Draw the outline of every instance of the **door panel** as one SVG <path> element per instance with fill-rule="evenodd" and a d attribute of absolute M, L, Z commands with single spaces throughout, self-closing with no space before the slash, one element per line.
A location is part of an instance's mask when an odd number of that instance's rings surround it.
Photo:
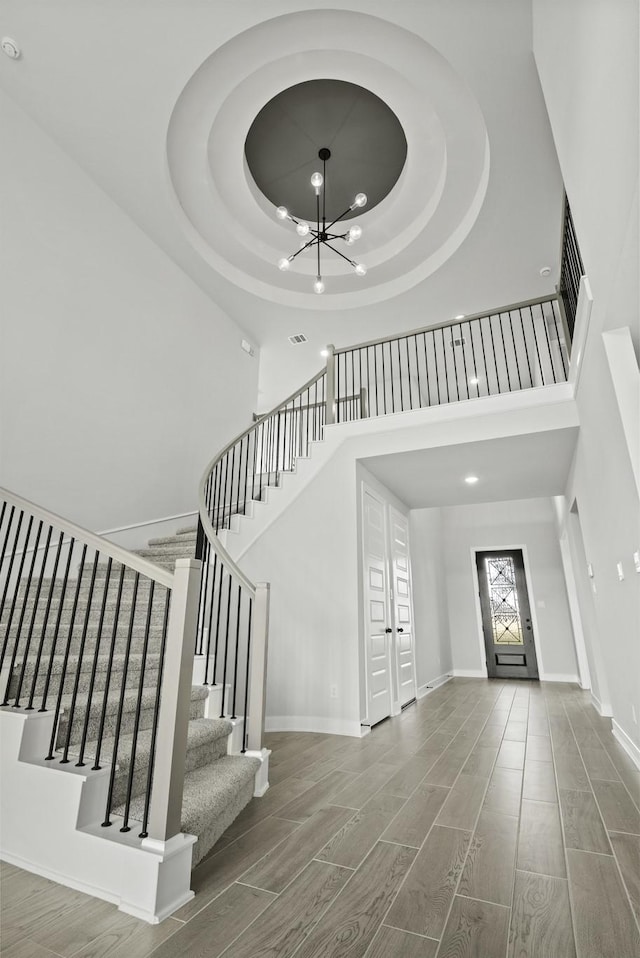
<path fill-rule="evenodd" d="M 367 716 L 369 724 L 373 725 L 390 715 L 392 710 L 392 699 L 390 653 L 390 639 L 388 607 L 386 561 L 385 521 L 384 503 L 364 489 L 363 494 L 363 555 L 364 561 L 366 668 L 367 702 Z"/>
<path fill-rule="evenodd" d="M 410 575 L 408 521 L 405 516 L 389 505 L 390 555 L 390 563 L 392 579 L 392 598 L 399 704 L 401 707 L 416 698 L 416 689 Z"/>
<path fill-rule="evenodd" d="M 493 677 L 537 679 L 538 672 L 529 600 L 525 576 L 522 550 L 507 549 L 476 552 L 476 561 L 488 676 Z"/>

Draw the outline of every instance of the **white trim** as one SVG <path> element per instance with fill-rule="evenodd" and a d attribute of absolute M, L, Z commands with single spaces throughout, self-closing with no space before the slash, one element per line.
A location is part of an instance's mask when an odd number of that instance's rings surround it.
<path fill-rule="evenodd" d="M 636 766 L 640 771 L 640 749 L 614 719 L 612 719 L 612 732 L 613 736 L 629 756 Z"/>
<path fill-rule="evenodd" d="M 109 557 L 153 580 L 169 588 L 173 588 L 174 578 L 172 573 L 139 556 L 64 518 L 0 486 L 0 493 L 8 502 L 45 523 L 99 552 L 102 558 Z"/>
<path fill-rule="evenodd" d="M 105 536 L 131 530 L 163 523 L 180 519 L 199 516 L 196 509 L 190 512 L 178 514 L 137 522 L 115 528 L 99 531 L 97 535 Z"/>
<path fill-rule="evenodd" d="M 580 687 L 584 690 L 591 690 L 591 680 L 589 667 L 578 592 L 567 528 L 564 526 L 559 537 L 559 545 L 565 581 L 565 586 L 568 602 L 578 669 L 580 676 Z M 554 497 L 554 503 L 557 507 L 556 499 L 565 497 Z"/>
<path fill-rule="evenodd" d="M 577 390 L 581 372 L 593 301 L 593 297 L 587 276 L 583 275 L 580 280 L 573 335 L 572 339 L 570 363 L 568 373 L 567 381 Z"/>
<path fill-rule="evenodd" d="M 423 685 L 417 688 L 416 697 L 419 700 L 423 698 L 447 682 L 453 677 L 452 673 L 447 673 L 437 677 L 437 678 L 430 680 Z"/>
<path fill-rule="evenodd" d="M 548 673 L 540 672 L 540 681 L 551 682 L 560 682 L 580 685 L 579 677 L 577 674 L 565 673 Z"/>
<path fill-rule="evenodd" d="M 285 716 L 267 716 L 265 720 L 265 732 L 293 731 L 316 732 L 357 737 L 361 737 L 369 732 L 369 726 L 362 726 L 359 720 L 353 719 L 352 720 L 308 715 L 302 716 L 289 715 Z"/>
<path fill-rule="evenodd" d="M 488 677 L 486 669 L 454 669 L 452 672 L 452 677 L 486 678 Z"/>
<path fill-rule="evenodd" d="M 637 490 L 640 495 L 640 373 L 629 326 L 602 332 L 602 338 L 618 410 Z"/>
<path fill-rule="evenodd" d="M 591 702 L 594 707 L 600 716 L 605 717 L 612 717 L 612 708 L 610 704 L 601 702 L 592 690 L 591 692 Z"/>

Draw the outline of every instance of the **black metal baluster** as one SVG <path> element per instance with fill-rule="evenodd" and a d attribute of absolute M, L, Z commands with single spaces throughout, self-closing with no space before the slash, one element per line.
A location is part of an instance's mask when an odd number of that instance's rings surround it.
<path fill-rule="evenodd" d="M 11 579 L 11 575 L 16 554 L 17 545 L 19 538 L 24 512 L 20 511 L 17 525 L 9 560 L 0 608 L 0 618 L 4 611 L 7 593 Z M 15 510 L 13 505 L 3 548 L 3 562 L 6 551 L 7 542 L 10 532 Z M 0 668 L 2 667 L 8 639 L 8 628 L 7 630 L 0 657 Z M 16 586 L 16 592 L 19 587 L 19 580 Z"/>
<path fill-rule="evenodd" d="M 53 670 L 54 657 L 56 650 L 61 620 L 63 612 L 70 568 L 72 559 L 72 555 L 75 545 L 75 539 L 71 538 L 68 543 L 68 551 L 65 569 L 60 591 L 58 610 L 51 647 L 49 653 L 49 661 L 42 698 L 41 706 L 38 711 L 41 712 L 46 712 L 46 703 Z M 54 581 L 51 588 L 55 587 Z"/>
<path fill-rule="evenodd" d="M 14 707 L 19 707 L 19 701 L 25 676 L 34 628 L 40 597 L 43 579 L 44 568 L 46 564 L 53 527 L 49 526 L 45 544 L 42 564 L 38 578 L 35 597 L 24 650 L 23 651 L 23 661 L 14 700 Z M 38 547 L 40 532 L 44 523 L 41 520 L 34 552 L 34 563 Z M 39 665 L 39 658 L 35 664 L 34 677 L 37 675 L 37 669 Z M 26 607 L 26 596 L 23 605 L 23 611 Z M 18 635 L 21 631 L 21 623 L 18 629 Z M 33 564 L 31 571 L 33 574 Z"/>
<path fill-rule="evenodd" d="M 522 335 L 524 346 L 524 352 L 527 365 L 529 380 L 529 387 L 533 387 L 533 379 L 531 366 L 529 358 L 529 349 L 525 327 L 525 322 L 520 308 L 519 312 Z"/>
<path fill-rule="evenodd" d="M 64 533 L 60 532 L 47 598 L 43 622 L 40 637 L 30 692 L 27 705 L 25 710 L 32 710 L 39 672 L 50 611 L 52 602 L 52 598 L 56 580 L 56 576 L 64 537 Z"/>
<path fill-rule="evenodd" d="M 395 341 L 397 345 L 398 359 L 399 387 L 400 397 L 401 411 L 404 411 L 403 385 L 402 362 L 400 343 L 400 338 Z"/>
<path fill-rule="evenodd" d="M 9 640 L 10 632 L 19 592 L 21 587 L 22 575 L 26 558 L 33 520 L 31 515 L 28 521 L 27 529 L 21 554 L 14 592 L 11 604 L 6 630 L 5 640 L 0 658 L 0 667 L 4 659 L 6 647 Z M 13 668 L 19 637 L 17 636 L 15 642 L 13 651 L 11 668 Z M 5 694 L 2 704 L 7 705 L 6 698 L 11 677 L 10 673 Z M 23 590 L 23 607 L 26 600 L 28 590 Z M 10 564 L 9 571 L 11 575 L 12 567 Z M 19 533 L 19 525 L 17 532 Z"/>
<path fill-rule="evenodd" d="M 441 328 L 442 352 L 444 364 L 445 376 L 446 400 L 447 403 L 451 401 L 449 389 L 448 370 L 448 363 L 446 350 L 445 345 L 444 330 Z"/>
<path fill-rule="evenodd" d="M 226 510 L 227 498 L 227 488 L 229 465 L 229 454 L 228 451 L 225 455 L 224 485 L 221 500 L 219 504 L 218 511 L 216 519 L 215 532 L 218 533 L 220 526 L 224 527 L 224 518 Z"/>
<path fill-rule="evenodd" d="M 105 815 L 105 819 L 102 823 L 102 827 L 109 827 L 112 823 L 110 818 L 115 778 L 118 762 L 119 743 L 126 693 L 126 686 L 130 656 L 134 618 L 136 609 L 138 589 L 140 574 L 136 572 L 134 581 L 132 603 L 130 613 L 120 690 L 113 742 L 113 750 Z"/>
<path fill-rule="evenodd" d="M 377 354 L 377 347 L 375 344 L 372 348 L 373 350 L 374 372 L 375 391 L 376 413 L 376 417 L 380 415 L 379 408 L 378 383 L 378 377 Z"/>
<path fill-rule="evenodd" d="M 59 718 L 66 678 L 68 663 L 72 642 L 80 591 L 81 588 L 87 549 L 86 543 L 82 548 L 81 556 L 73 602 L 71 617 L 60 676 L 59 688 L 56 699 L 55 713 Z M 46 757 L 48 761 L 53 760 L 54 755 L 55 743 L 58 729 L 56 723 L 54 723 L 49 747 L 49 751 Z"/>
<path fill-rule="evenodd" d="M 95 551 L 86 608 L 76 666 L 71 703 L 69 708 L 66 738 L 63 751 L 63 757 L 59 764 L 68 764 L 68 756 L 75 713 L 86 640 L 93 599 L 93 595 L 98 566 L 98 561 L 100 553 Z M 89 709 L 89 702 L 86 707 Z"/>
<path fill-rule="evenodd" d="M 483 319 L 478 320 L 481 344 L 483 360 L 485 378 L 485 382 L 487 386 L 487 395 L 489 392 L 489 380 L 484 341 L 483 326 Z M 480 392 L 479 385 L 478 385 L 478 396 Z"/>
<path fill-rule="evenodd" d="M 234 479 L 236 446 L 234 445 L 231 451 L 231 472 L 229 492 L 229 505 L 228 528 L 231 529 L 231 518 L 233 514 L 234 506 Z M 225 528 L 225 519 L 223 515 L 223 528 Z M 236 503 L 236 509 L 237 507 L 237 501 Z"/>
<path fill-rule="evenodd" d="M 470 399 L 467 365 L 466 360 L 466 337 L 462 329 L 462 325 L 459 325 L 460 330 L 461 348 L 463 364 L 465 386 L 467 394 L 467 399 Z M 465 323 L 465 331 L 469 330 L 470 346 L 473 359 L 474 352 L 473 347 L 473 341 L 471 337 L 471 331 L 469 323 Z"/>
<path fill-rule="evenodd" d="M 96 753 L 92 770 L 99 770 L 101 767 L 99 763 L 101 754 L 102 741 L 106 720 L 109 693 L 111 686 L 112 669 L 116 646 L 125 573 L 125 567 L 121 566 L 118 583 L 108 658 L 105 683 L 102 696 L 102 705 L 96 741 Z M 111 758 L 115 763 L 115 755 Z"/>
<path fill-rule="evenodd" d="M 451 351 L 453 360 L 455 385 L 456 385 L 456 401 L 460 400 L 459 380 L 457 358 L 456 352 L 458 348 L 455 344 L 454 337 L 454 326 L 449 327 Z M 462 338 L 461 328 L 459 325 L 460 332 L 459 337 L 461 342 Z"/>
<path fill-rule="evenodd" d="M 516 370 L 518 379 L 518 383 L 519 389 L 522 389 L 522 382 L 520 372 L 520 367 L 518 359 L 518 352 L 515 337 L 514 324 L 511 311 L 509 314 L 508 312 L 509 319 L 509 323 L 513 345 L 516 365 Z"/>
<path fill-rule="evenodd" d="M 247 638 L 246 671 L 245 678 L 244 712 L 243 719 L 243 746 L 240 752 L 245 753 L 247 749 L 247 718 L 248 710 L 249 688 L 250 661 L 251 641 L 252 611 L 252 599 L 249 595 L 248 621 Z"/>
<path fill-rule="evenodd" d="M 498 313 L 499 326 L 501 335 L 503 354 L 507 376 L 508 391 L 512 391 L 511 379 L 504 335 L 504 330 L 503 326 L 502 313 Z"/>
<path fill-rule="evenodd" d="M 228 650 L 230 617 L 232 577 L 229 574 L 229 583 L 227 601 L 225 636 L 224 651 L 223 666 L 223 680 L 222 684 L 223 688 L 220 719 L 225 717 L 225 695 L 227 676 Z"/>
<path fill-rule="evenodd" d="M 217 684 L 219 640 L 220 630 L 220 624 L 222 601 L 222 591 L 224 571 L 224 566 L 221 560 L 220 565 L 220 579 L 218 587 L 218 596 L 216 606 L 216 631 L 214 649 L 214 657 L 213 672 L 214 684 Z M 224 707 L 224 695 L 225 691 L 223 686 L 222 694 Z"/>
<path fill-rule="evenodd" d="M 425 363 L 426 393 L 427 400 L 426 405 L 431 407 L 431 387 L 429 373 L 429 366 L 427 349 L 426 338 L 426 333 L 422 332 L 423 344 L 423 348 Z M 435 357 L 435 346 L 434 348 L 434 359 Z"/>
<path fill-rule="evenodd" d="M 489 321 L 489 330 L 491 341 L 496 377 L 496 383 L 497 393 L 501 393 L 500 382 L 500 376 L 498 367 L 496 354 L 492 319 L 494 314 L 488 317 Z"/>
<path fill-rule="evenodd" d="M 84 767 L 84 753 L 89 729 L 91 708 L 99 658 L 101 640 L 104 623 L 109 586 L 113 560 L 109 556 L 107 565 L 104 588 L 98 625 L 88 692 L 78 760 L 76 764 L 77 767 Z"/>
<path fill-rule="evenodd" d="M 395 398 L 394 376 L 393 361 L 393 355 L 390 341 L 387 341 L 387 343 L 389 354 L 390 380 L 391 404 L 391 409 L 392 413 L 396 413 Z M 383 354 L 384 352 L 384 344 L 383 346 Z"/>
<path fill-rule="evenodd" d="M 542 305 L 540 305 L 543 325 L 547 342 L 547 347 L 550 360 L 553 379 L 554 384 L 558 382 L 555 364 L 553 357 L 553 352 L 549 335 L 547 321 L 544 313 L 544 309 Z"/>
<path fill-rule="evenodd" d="M 556 341 L 557 341 L 563 368 L 564 382 L 567 378 L 567 366 L 565 358 L 565 351 L 562 347 L 558 325 L 558 320 L 557 315 L 556 304 L 553 300 L 551 303 L 551 307 L 556 333 Z"/>
<path fill-rule="evenodd" d="M 151 734 L 150 753 L 145 790 L 145 799 L 142 820 L 142 829 L 139 835 L 140 839 L 148 837 L 147 829 L 156 753 L 159 711 L 165 659 L 170 600 L 171 593 L 168 589 L 166 594 L 158 672 Z"/>
<path fill-rule="evenodd" d="M 237 590 L 238 594 L 237 605 L 235 648 L 234 674 L 233 683 L 233 691 L 232 712 L 231 719 L 237 719 L 236 711 L 237 689 L 238 666 L 239 646 L 240 623 L 241 603 L 241 586 L 238 582 Z"/>
<path fill-rule="evenodd" d="M 214 557 L 211 592 L 209 604 L 209 616 L 207 632 L 206 659 L 204 685 L 215 684 L 215 666 L 211 684 L 209 682 L 209 663 L 211 648 L 212 627 L 215 596 L 215 586 L 217 569 L 218 555 L 214 552 Z"/>
<path fill-rule="evenodd" d="M 154 580 L 150 580 L 149 595 L 145 626 L 142 655 L 140 665 L 133 732 L 130 753 L 130 763 L 127 784 L 124 814 L 123 819 L 123 825 L 120 829 L 121 833 L 130 831 L 129 820 L 130 808 L 136 760 L 137 745 L 141 715 L 143 694 L 149 643 L 153 598 L 155 584 Z"/>

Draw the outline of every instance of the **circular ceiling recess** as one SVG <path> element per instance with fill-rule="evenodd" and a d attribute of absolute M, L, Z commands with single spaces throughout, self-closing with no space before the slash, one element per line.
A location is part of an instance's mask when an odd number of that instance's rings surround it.
<path fill-rule="evenodd" d="M 358 191 L 367 194 L 367 210 L 373 209 L 389 194 L 401 175 L 407 157 L 407 141 L 398 117 L 381 98 L 363 87 L 346 81 L 326 78 L 310 80 L 287 88 L 271 99 L 258 113 L 251 126 L 245 142 L 245 157 L 250 172 L 260 192 L 277 207 L 284 206 L 298 218 L 314 221 L 316 217 L 315 191 L 310 185 L 310 178 L 314 171 L 322 171 L 322 162 L 318 159 L 319 149 L 328 148 L 331 154 L 326 164 L 325 190 L 327 219 L 331 220 L 350 208 Z M 361 211 L 357 208 L 341 218 L 346 219 L 359 215 Z"/>

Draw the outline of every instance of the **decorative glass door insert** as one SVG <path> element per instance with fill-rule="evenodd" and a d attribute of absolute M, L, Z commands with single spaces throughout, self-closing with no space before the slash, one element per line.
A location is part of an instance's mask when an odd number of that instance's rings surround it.
<path fill-rule="evenodd" d="M 515 549 L 476 552 L 476 561 L 483 632 L 486 653 L 487 673 L 489 677 L 519 677 L 527 679 L 538 678 L 538 672 L 529 601 L 522 550 Z"/>
<path fill-rule="evenodd" d="M 491 612 L 493 639 L 494 644 L 523 645 L 523 633 L 518 601 L 515 568 L 513 558 L 508 555 L 485 558 L 485 569 L 489 592 L 489 600 Z"/>

